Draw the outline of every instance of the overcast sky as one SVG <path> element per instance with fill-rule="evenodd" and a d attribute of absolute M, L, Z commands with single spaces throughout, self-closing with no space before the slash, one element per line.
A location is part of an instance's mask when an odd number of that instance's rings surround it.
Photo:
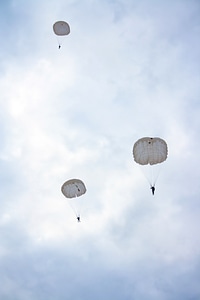
<path fill-rule="evenodd" d="M 0 65 L 0 300 L 100 300 L 105 299 L 128 300 L 200 300 L 200 161 L 199 157 L 200 141 L 200 0 L 195 0 L 1 0 L 0 5 L 0 32 L 1 40 Z M 132 149 L 135 142 L 144 136 L 159 137 L 167 141 L 169 154 L 159 170 L 155 195 L 152 196 L 146 173 L 133 160 Z M 61 193 L 61 185 L 70 178 L 78 178 L 84 181 L 87 191 L 85 195 L 71 201 L 81 210 L 81 220 L 79 224 L 69 202 Z M 51 28 L 58 19 L 69 23 L 71 30 L 69 35 L 58 39 Z"/>

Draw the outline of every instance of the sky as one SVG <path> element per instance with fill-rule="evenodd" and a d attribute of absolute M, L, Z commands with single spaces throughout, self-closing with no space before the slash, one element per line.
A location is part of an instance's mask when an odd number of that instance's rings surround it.
<path fill-rule="evenodd" d="M 1 40 L 0 65 L 0 300 L 100 300 L 104 299 L 127 300 L 196 300 L 200 299 L 200 190 L 199 130 L 200 124 L 200 0 L 38 0 L 2 0 L 0 4 L 0 32 Z M 133 159 L 132 151 L 134 143 L 139 139 L 146 136 L 163 138 L 168 144 L 168 159 L 159 166 L 155 195 L 152 196 L 146 173 Z M 88 191 L 77 199 L 68 200 L 61 192 L 62 183 L 73 178 L 82 179 Z M 68 21 L 71 31 L 69 35 L 59 38 L 54 34 L 52 26 L 58 20 Z M 81 223 L 77 222 L 71 203 L 81 210 Z"/>

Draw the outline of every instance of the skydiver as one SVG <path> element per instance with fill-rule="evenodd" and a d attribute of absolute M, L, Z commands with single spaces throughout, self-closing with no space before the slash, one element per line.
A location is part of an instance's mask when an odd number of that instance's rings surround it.
<path fill-rule="evenodd" d="M 61 47 L 60 43 L 58 48 L 60 49 Z"/>
<path fill-rule="evenodd" d="M 152 191 L 152 195 L 154 195 L 155 190 L 155 186 L 151 186 L 150 188 Z"/>
<path fill-rule="evenodd" d="M 80 216 L 77 216 L 77 221 L 80 222 L 82 222 L 80 220 Z"/>

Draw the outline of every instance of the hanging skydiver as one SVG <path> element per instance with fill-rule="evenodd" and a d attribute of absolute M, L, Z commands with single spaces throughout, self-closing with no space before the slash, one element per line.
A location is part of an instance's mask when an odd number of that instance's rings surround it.
<path fill-rule="evenodd" d="M 154 195 L 155 191 L 155 186 L 151 186 L 150 188 L 152 191 L 152 195 Z"/>

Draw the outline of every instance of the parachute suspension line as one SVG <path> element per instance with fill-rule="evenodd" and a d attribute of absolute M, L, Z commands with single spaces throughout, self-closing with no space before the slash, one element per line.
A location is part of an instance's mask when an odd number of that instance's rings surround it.
<path fill-rule="evenodd" d="M 72 204 L 70 199 L 68 202 L 74 213 L 75 213 L 76 217 L 80 216 L 80 212 L 79 214 L 78 212 Z"/>
<path fill-rule="evenodd" d="M 155 171 L 154 173 L 154 167 L 152 167 L 150 168 L 151 174 L 151 181 L 150 179 L 151 185 L 150 183 L 151 187 L 153 186 L 154 187 L 156 182 L 155 177 L 155 173 L 154 175 Z"/>
<path fill-rule="evenodd" d="M 148 176 L 150 175 L 145 172 L 146 171 L 145 168 L 147 166 L 143 167 L 145 166 L 140 166 L 140 168 L 145 177 L 151 187 L 152 185 L 151 177 L 153 176 Z"/>
<path fill-rule="evenodd" d="M 160 173 L 162 165 L 158 164 L 155 169 L 153 167 L 152 170 L 152 186 L 155 186 L 156 183 Z"/>
<path fill-rule="evenodd" d="M 58 49 L 60 49 L 62 45 L 62 43 L 60 41 L 59 37 L 57 35 L 56 38 L 58 45 Z"/>
<path fill-rule="evenodd" d="M 155 188 L 155 185 L 159 176 L 160 172 L 162 166 L 159 164 L 155 165 L 150 165 L 140 166 L 140 168 L 145 177 L 148 182 L 151 188 L 153 185 Z"/>

